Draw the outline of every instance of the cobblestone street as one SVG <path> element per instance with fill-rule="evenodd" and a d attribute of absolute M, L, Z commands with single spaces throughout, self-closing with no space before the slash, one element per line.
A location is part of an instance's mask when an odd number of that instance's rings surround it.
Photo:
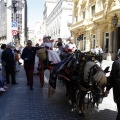
<path fill-rule="evenodd" d="M 72 112 L 71 111 L 71 106 L 69 105 L 65 94 L 66 94 L 64 85 L 58 81 L 58 83 L 55 95 L 53 98 L 49 99 L 48 98 L 48 86 L 47 79 L 45 85 L 43 88 L 40 88 L 39 79 L 37 75 L 34 76 L 34 90 L 32 91 L 30 91 L 28 86 L 26 84 L 26 80 L 25 73 L 23 69 L 23 66 L 21 66 L 20 72 L 17 73 L 17 82 L 20 84 L 16 85 L 9 85 L 8 91 L 0 95 L 0 120 L 83 120 L 83 118 L 80 118 L 80 117 L 76 111 Z M 112 96 L 112 90 L 108 97 L 104 99 L 103 104 L 101 104 L 99 108 L 100 109 L 99 113 L 98 111 L 92 112 L 90 110 L 86 112 L 85 119 L 86 120 L 115 120 L 116 114 L 116 106 L 113 101 Z M 46 71 L 46 78 L 48 78 L 48 74 Z"/>

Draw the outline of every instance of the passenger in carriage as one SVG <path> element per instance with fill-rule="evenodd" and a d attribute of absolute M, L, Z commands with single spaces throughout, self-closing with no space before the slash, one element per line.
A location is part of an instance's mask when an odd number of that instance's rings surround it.
<path fill-rule="evenodd" d="M 56 51 L 53 50 L 53 45 L 51 41 L 50 40 L 51 38 L 52 37 L 48 36 L 44 38 L 43 48 L 44 47 L 47 49 L 48 59 L 51 65 L 52 64 L 56 64 L 60 62 L 61 62 L 61 60 L 59 56 Z"/>
<path fill-rule="evenodd" d="M 70 53 L 74 52 L 77 48 L 74 42 L 74 41 L 73 37 L 70 37 L 69 42 L 70 43 L 66 44 L 65 49 L 66 52 L 70 52 Z"/>
<path fill-rule="evenodd" d="M 70 42 L 66 44 L 63 50 L 63 53 L 61 53 L 61 59 L 63 59 L 71 55 L 71 53 L 73 53 L 77 48 L 74 42 L 74 41 L 73 37 L 71 37 L 67 40 Z"/>
<path fill-rule="evenodd" d="M 49 36 L 43 38 L 44 40 L 43 47 L 47 48 L 45 49 L 53 50 L 53 45 L 51 41 L 50 42 L 51 37 Z"/>

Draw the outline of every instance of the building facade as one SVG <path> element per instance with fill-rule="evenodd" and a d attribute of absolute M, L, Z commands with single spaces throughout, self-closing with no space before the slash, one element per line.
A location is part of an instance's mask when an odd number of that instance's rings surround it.
<path fill-rule="evenodd" d="M 38 44 L 37 43 L 41 44 L 43 41 L 43 28 L 42 30 L 43 26 L 43 23 L 41 22 L 36 22 L 35 26 L 34 27 L 34 44 Z"/>
<path fill-rule="evenodd" d="M 44 8 L 43 15 L 43 33 L 45 37 L 47 34 L 47 19 L 50 14 L 54 8 L 56 4 L 56 0 L 45 0 Z"/>
<path fill-rule="evenodd" d="M 58 1 L 54 0 L 55 5 L 56 6 L 52 7 L 51 11 L 48 15 L 45 20 L 46 22 L 46 27 L 45 31 L 46 31 L 45 35 L 49 35 L 50 36 L 54 39 L 56 40 L 56 39 L 60 37 L 60 38 L 65 39 L 69 39 L 67 38 L 71 36 L 70 28 L 69 30 L 69 28 L 72 23 L 72 19 L 73 7 L 73 1 L 71 0 L 60 0 Z M 52 0 L 49 0 L 49 2 L 51 1 L 53 2 Z M 47 1 L 46 2 L 47 4 Z"/>
<path fill-rule="evenodd" d="M 80 50 L 88 51 L 96 46 L 99 46 L 104 49 L 103 50 L 106 48 L 108 53 L 109 51 L 111 54 L 114 50 L 114 46 L 116 45 L 116 53 L 119 47 L 120 49 L 120 42 L 119 44 L 120 34 L 120 1 L 118 0 L 79 0 L 73 0 L 74 4 L 73 17 L 73 23 L 70 28 L 71 32 L 77 42 L 78 35 L 79 36 L 83 35 L 78 44 Z M 117 26 L 114 27 L 112 21 L 115 16 L 119 17 L 118 18 L 118 22 Z"/>
<path fill-rule="evenodd" d="M 17 6 L 15 10 L 13 7 L 13 3 L 12 2 L 14 1 L 10 0 L 1 0 L 0 3 L 0 13 L 1 11 L 0 17 L 1 21 L 0 19 L 0 28 L 1 26 L 0 33 L 0 44 L 5 43 L 13 42 L 20 43 L 23 45 L 24 44 L 26 39 L 27 39 L 27 4 L 26 0 L 17 0 L 16 4 L 15 5 Z M 14 21 L 18 23 L 17 25 L 16 32 L 17 30 L 17 35 L 15 36 L 12 35 L 12 31 L 14 30 L 12 26 L 12 22 L 14 22 Z"/>

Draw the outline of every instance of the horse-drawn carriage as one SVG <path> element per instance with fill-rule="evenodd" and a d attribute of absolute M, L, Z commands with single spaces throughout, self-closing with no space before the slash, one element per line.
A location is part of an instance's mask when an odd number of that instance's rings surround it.
<path fill-rule="evenodd" d="M 53 94 L 55 89 L 56 89 L 56 84 L 57 78 L 62 80 L 65 83 L 67 91 L 67 94 L 69 101 L 72 105 L 72 111 L 73 111 L 77 108 L 78 111 L 81 116 L 84 112 L 85 108 L 86 105 L 88 107 L 86 108 L 97 106 L 97 108 L 99 104 L 102 103 L 103 97 L 105 97 L 104 93 L 104 89 L 107 83 L 106 72 L 108 72 L 108 67 L 103 71 L 101 67 L 96 64 L 96 60 L 101 63 L 102 59 L 102 56 L 100 55 L 96 55 L 90 52 L 86 52 L 82 53 L 81 51 L 77 50 L 74 53 L 70 54 L 66 57 L 60 62 L 54 65 L 47 64 L 47 66 L 46 68 L 50 70 L 49 89 L 48 88 L 49 97 L 52 97 Z"/>

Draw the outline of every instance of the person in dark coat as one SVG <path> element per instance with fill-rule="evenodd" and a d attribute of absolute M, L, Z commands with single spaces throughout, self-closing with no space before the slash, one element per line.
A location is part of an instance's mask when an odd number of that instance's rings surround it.
<path fill-rule="evenodd" d="M 41 49 L 38 47 L 34 47 L 32 46 L 32 42 L 33 41 L 29 40 L 27 41 L 27 45 L 23 50 L 21 57 L 24 61 L 24 68 L 26 73 L 27 81 L 27 85 L 30 85 L 30 90 L 33 90 L 33 74 L 34 70 L 35 56 L 38 49 Z"/>
<path fill-rule="evenodd" d="M 116 119 L 116 120 L 120 120 L 120 59 L 118 59 L 113 62 L 112 69 L 110 75 L 109 82 L 107 86 L 105 94 L 107 94 L 105 95 L 109 94 L 109 91 L 112 87 L 113 89 L 114 100 L 117 105 L 118 113 Z"/>
<path fill-rule="evenodd" d="M 8 43 L 6 48 L 2 53 L 1 60 L 2 60 L 5 67 L 6 75 L 6 80 L 8 85 L 10 82 L 9 74 L 10 76 L 11 74 L 11 83 L 13 84 L 19 84 L 17 83 L 16 83 L 15 76 L 15 62 L 14 55 L 12 49 L 13 46 L 10 42 L 9 45 Z"/>

